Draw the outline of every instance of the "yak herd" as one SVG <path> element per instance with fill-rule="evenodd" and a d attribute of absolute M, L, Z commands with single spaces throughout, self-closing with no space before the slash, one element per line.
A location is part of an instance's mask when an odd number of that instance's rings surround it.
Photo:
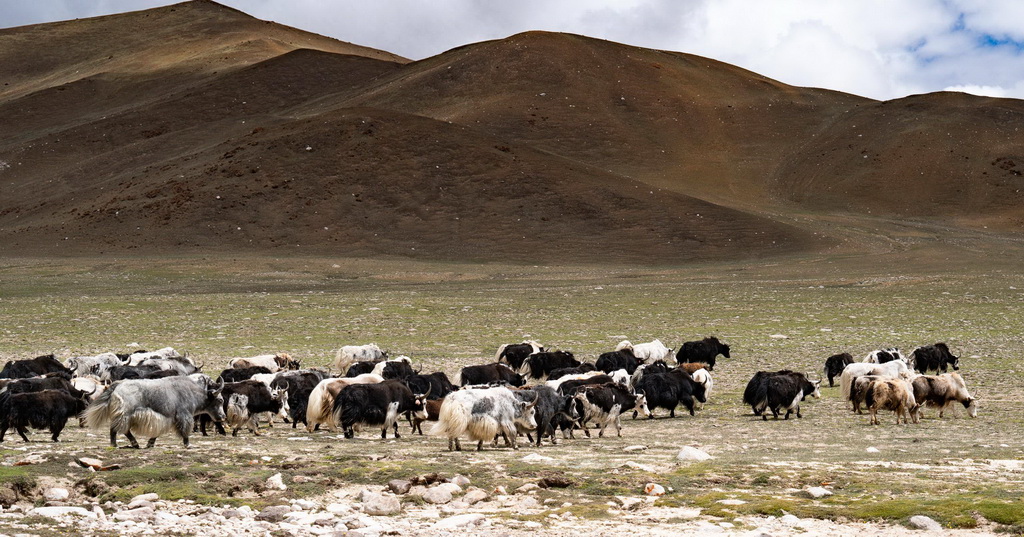
<path fill-rule="evenodd" d="M 714 383 L 711 376 L 718 356 L 730 358 L 729 346 L 712 337 L 683 343 L 675 353 L 658 340 L 639 344 L 624 341 L 592 362 L 581 362 L 570 351 L 548 350 L 533 340 L 500 346 L 492 363 L 466 366 L 451 380 L 444 372 L 425 373 L 415 369 L 409 356 L 392 358 L 375 344 L 342 347 L 336 354 L 331 371 L 316 368 L 302 369 L 298 361 L 283 353 L 230 360 L 229 366 L 213 380 L 190 358 L 170 348 L 149 352 L 73 357 L 63 363 L 52 355 L 8 362 L 0 373 L 0 442 L 11 427 L 27 442 L 29 429 L 46 429 L 55 443 L 68 420 L 78 416 L 81 425 L 109 430 L 112 447 L 122 435 L 132 448 L 139 448 L 138 434 L 152 447 L 159 436 L 173 431 L 188 446 L 191 433 L 206 435 L 211 423 L 219 434 L 247 429 L 258 436 L 260 421 L 289 420 L 293 428 L 302 423 L 308 431 L 340 429 L 348 439 L 364 428 L 379 428 L 384 439 L 390 431 L 398 439 L 400 418 L 407 418 L 414 433 L 423 434 L 422 423 L 434 422 L 427 434 L 447 438 L 450 450 L 461 450 L 461 439 L 475 440 L 479 451 L 487 441 L 517 448 L 520 436 L 539 446 L 543 439 L 574 438 L 577 430 L 589 437 L 592 423 L 602 436 L 609 425 L 621 436 L 621 415 L 652 417 L 661 408 L 672 418 L 681 406 L 693 417 L 710 397 Z M 961 403 L 974 418 L 978 407 L 958 372 L 959 360 L 943 342 L 921 347 L 906 357 L 896 348 L 874 351 L 858 362 L 848 352 L 828 357 L 823 368 L 831 388 L 838 376 L 842 394 L 853 412 L 869 411 L 871 424 L 878 424 L 878 410 L 894 411 L 897 423 L 919 422 L 923 406 L 938 408 L 940 418 L 953 403 Z M 756 417 L 801 415 L 800 404 L 807 396 L 820 397 L 820 383 L 797 371 L 757 371 L 748 382 L 742 398 Z"/>

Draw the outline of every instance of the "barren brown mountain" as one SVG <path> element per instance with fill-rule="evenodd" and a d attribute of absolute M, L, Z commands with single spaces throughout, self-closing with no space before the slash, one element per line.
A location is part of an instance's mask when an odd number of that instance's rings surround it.
<path fill-rule="evenodd" d="M 833 249 L 870 218 L 874 228 L 905 219 L 962 233 L 1012 233 L 1023 227 L 1024 101 L 932 93 L 883 103 L 828 90 L 793 87 L 717 61 L 676 52 L 649 50 L 573 35 L 535 32 L 464 46 L 418 62 L 256 19 L 210 1 L 195 1 L 141 12 L 0 30 L 0 249 L 11 256 L 40 254 L 258 252 L 353 256 L 399 255 L 431 259 L 654 263 L 761 257 Z"/>

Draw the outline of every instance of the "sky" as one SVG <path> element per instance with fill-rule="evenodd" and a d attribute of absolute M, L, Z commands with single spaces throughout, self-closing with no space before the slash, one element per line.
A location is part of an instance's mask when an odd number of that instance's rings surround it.
<path fill-rule="evenodd" d="M 692 53 L 736 65 L 791 85 L 825 88 L 881 100 L 937 91 L 961 91 L 978 95 L 1024 99 L 1024 0 L 223 0 L 219 1 L 252 16 L 419 60 L 465 44 L 506 37 L 527 30 L 570 32 L 636 46 Z M 176 2 L 163 0 L 0 0 L 0 28 L 140 10 Z"/>

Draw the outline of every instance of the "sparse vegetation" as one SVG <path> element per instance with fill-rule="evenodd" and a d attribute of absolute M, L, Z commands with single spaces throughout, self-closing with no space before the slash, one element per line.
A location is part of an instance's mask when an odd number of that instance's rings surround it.
<path fill-rule="evenodd" d="M 154 450 L 109 450 L 105 433 L 69 427 L 61 444 L 8 440 L 0 456 L 9 464 L 35 453 L 47 459 L 40 464 L 0 468 L 0 484 L 29 499 L 39 477 L 69 474 L 68 460 L 86 454 L 123 466 L 92 478 L 71 468 L 79 491 L 97 493 L 100 500 L 125 500 L 144 492 L 211 505 L 268 505 L 286 498 L 317 496 L 351 484 L 374 484 L 436 472 L 467 475 L 476 486 L 513 488 L 553 475 L 569 477 L 578 485 L 542 493 L 557 500 L 543 515 L 604 519 L 615 497 L 640 495 L 645 482 L 660 482 L 668 491 L 655 506 L 693 509 L 728 520 L 753 514 L 904 523 L 912 515 L 924 513 L 950 528 L 971 528 L 986 520 L 1018 534 L 1024 523 L 1019 507 L 1024 489 L 1020 471 L 988 462 L 1024 460 L 1018 439 L 1024 431 L 1017 409 L 1024 395 L 1014 381 L 1022 345 L 1024 297 L 1012 275 L 990 272 L 891 277 L 874 273 L 840 277 L 767 268 L 738 275 L 727 267 L 665 271 L 448 266 L 427 275 L 415 264 L 392 264 L 387 273 L 375 274 L 358 265 L 304 259 L 300 264 L 321 269 L 286 270 L 276 262 L 245 272 L 220 261 L 197 267 L 186 262 L 156 259 L 115 269 L 69 271 L 65 264 L 9 264 L 1 267 L 0 346 L 8 359 L 56 351 L 60 356 L 169 345 L 191 353 L 214 374 L 233 356 L 285 350 L 309 365 L 326 366 L 340 344 L 371 342 L 410 356 L 426 370 L 454 372 L 463 365 L 491 360 L 498 344 L 530 337 L 590 359 L 625 336 L 639 341 L 658 337 L 674 346 L 686 338 L 715 334 L 732 345 L 733 358 L 718 361 L 714 399 L 695 418 L 624 420 L 623 438 L 560 440 L 557 446 L 450 453 L 442 440 L 412 434 L 386 443 L 367 433 L 354 440 L 279 426 L 260 437 L 194 437 L 195 448 L 184 451 L 174 437 L 162 437 Z M 931 410 L 921 425 L 868 427 L 866 417 L 851 414 L 834 389 L 823 388 L 823 400 L 805 403 L 803 419 L 761 422 L 739 403 L 742 387 L 753 370 L 789 367 L 816 373 L 827 356 L 842 349 L 858 357 L 879 346 L 907 347 L 944 340 L 960 355 L 967 385 L 982 402 L 979 419 L 967 419 L 959 409 L 940 421 Z M 702 463 L 675 463 L 681 445 L 698 445 L 716 458 Z M 281 471 L 289 490 L 265 491 L 265 479 Z M 803 489 L 825 484 L 835 495 L 813 500 Z M 528 463 L 521 458 L 534 451 L 553 460 Z M 633 443 L 648 446 L 638 454 L 622 450 Z M 625 466 L 631 460 L 650 466 L 652 472 Z M 106 486 L 88 486 L 89 479 L 101 479 Z"/>

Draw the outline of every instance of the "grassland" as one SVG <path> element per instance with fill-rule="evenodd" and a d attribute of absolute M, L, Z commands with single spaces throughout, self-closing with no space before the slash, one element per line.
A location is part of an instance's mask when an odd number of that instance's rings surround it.
<path fill-rule="evenodd" d="M 671 489 L 656 505 L 666 510 L 697 507 L 727 520 L 754 513 L 835 519 L 904 521 L 914 514 L 927 514 L 949 527 L 971 527 L 992 522 L 1013 533 L 1024 530 L 1024 422 L 1020 356 L 1024 348 L 1024 280 L 1010 267 L 960 265 L 939 270 L 893 270 L 893 260 L 800 260 L 756 266 L 710 265 L 685 268 L 581 267 L 433 264 L 394 260 L 156 258 L 139 260 L 7 260 L 0 267 L 0 354 L 5 360 L 52 352 L 60 356 L 170 346 L 189 352 L 214 375 L 233 357 L 284 350 L 309 365 L 327 366 L 340 344 L 375 342 L 425 369 L 454 373 L 462 366 L 492 360 L 496 346 L 528 337 L 591 359 L 625 337 L 637 342 L 659 338 L 672 348 L 687 340 L 715 334 L 732 346 L 732 359 L 720 359 L 711 403 L 695 417 L 626 421 L 622 438 L 580 439 L 513 452 L 449 453 L 443 440 L 408 436 L 383 443 L 369 431 L 353 441 L 338 440 L 335 434 L 276 428 L 263 437 L 198 439 L 195 449 L 184 451 L 174 438 L 162 438 L 152 451 L 109 450 L 104 433 L 68 428 L 61 445 L 7 439 L 0 453 L 6 465 L 36 453 L 48 461 L 24 467 L 0 467 L 0 482 L 27 490 L 46 476 L 59 476 L 104 499 L 123 499 L 149 490 L 202 503 L 263 505 L 287 496 L 314 496 L 336 487 L 434 472 L 467 474 L 478 486 L 511 488 L 555 473 L 570 476 L 578 485 L 544 495 L 572 500 L 571 512 L 584 519 L 606 516 L 610 496 L 638 495 L 646 482 L 658 482 Z M 823 399 L 804 403 L 804 419 L 762 422 L 739 402 L 743 386 L 754 370 L 789 368 L 817 373 L 828 355 L 844 351 L 860 356 L 875 348 L 895 345 L 907 350 L 941 340 L 961 357 L 962 373 L 981 406 L 977 420 L 958 412 L 939 421 L 931 410 L 921 425 L 895 426 L 889 416 L 875 428 L 843 407 L 836 389 L 823 388 Z M 68 466 L 69 458 L 89 455 L 123 465 L 123 471 L 92 475 Z M 278 472 L 311 478 L 280 493 L 261 490 L 266 477 Z M 716 458 L 706 463 L 677 463 L 674 456 L 682 445 L 697 445 Z M 826 483 L 835 495 L 812 500 L 802 489 Z M 528 463 L 521 458 L 534 451 L 553 460 Z M 641 454 L 623 450 L 636 443 L 647 447 Z M 721 499 L 738 499 L 747 503 L 727 506 Z M 624 466 L 633 460 L 646 468 Z"/>

